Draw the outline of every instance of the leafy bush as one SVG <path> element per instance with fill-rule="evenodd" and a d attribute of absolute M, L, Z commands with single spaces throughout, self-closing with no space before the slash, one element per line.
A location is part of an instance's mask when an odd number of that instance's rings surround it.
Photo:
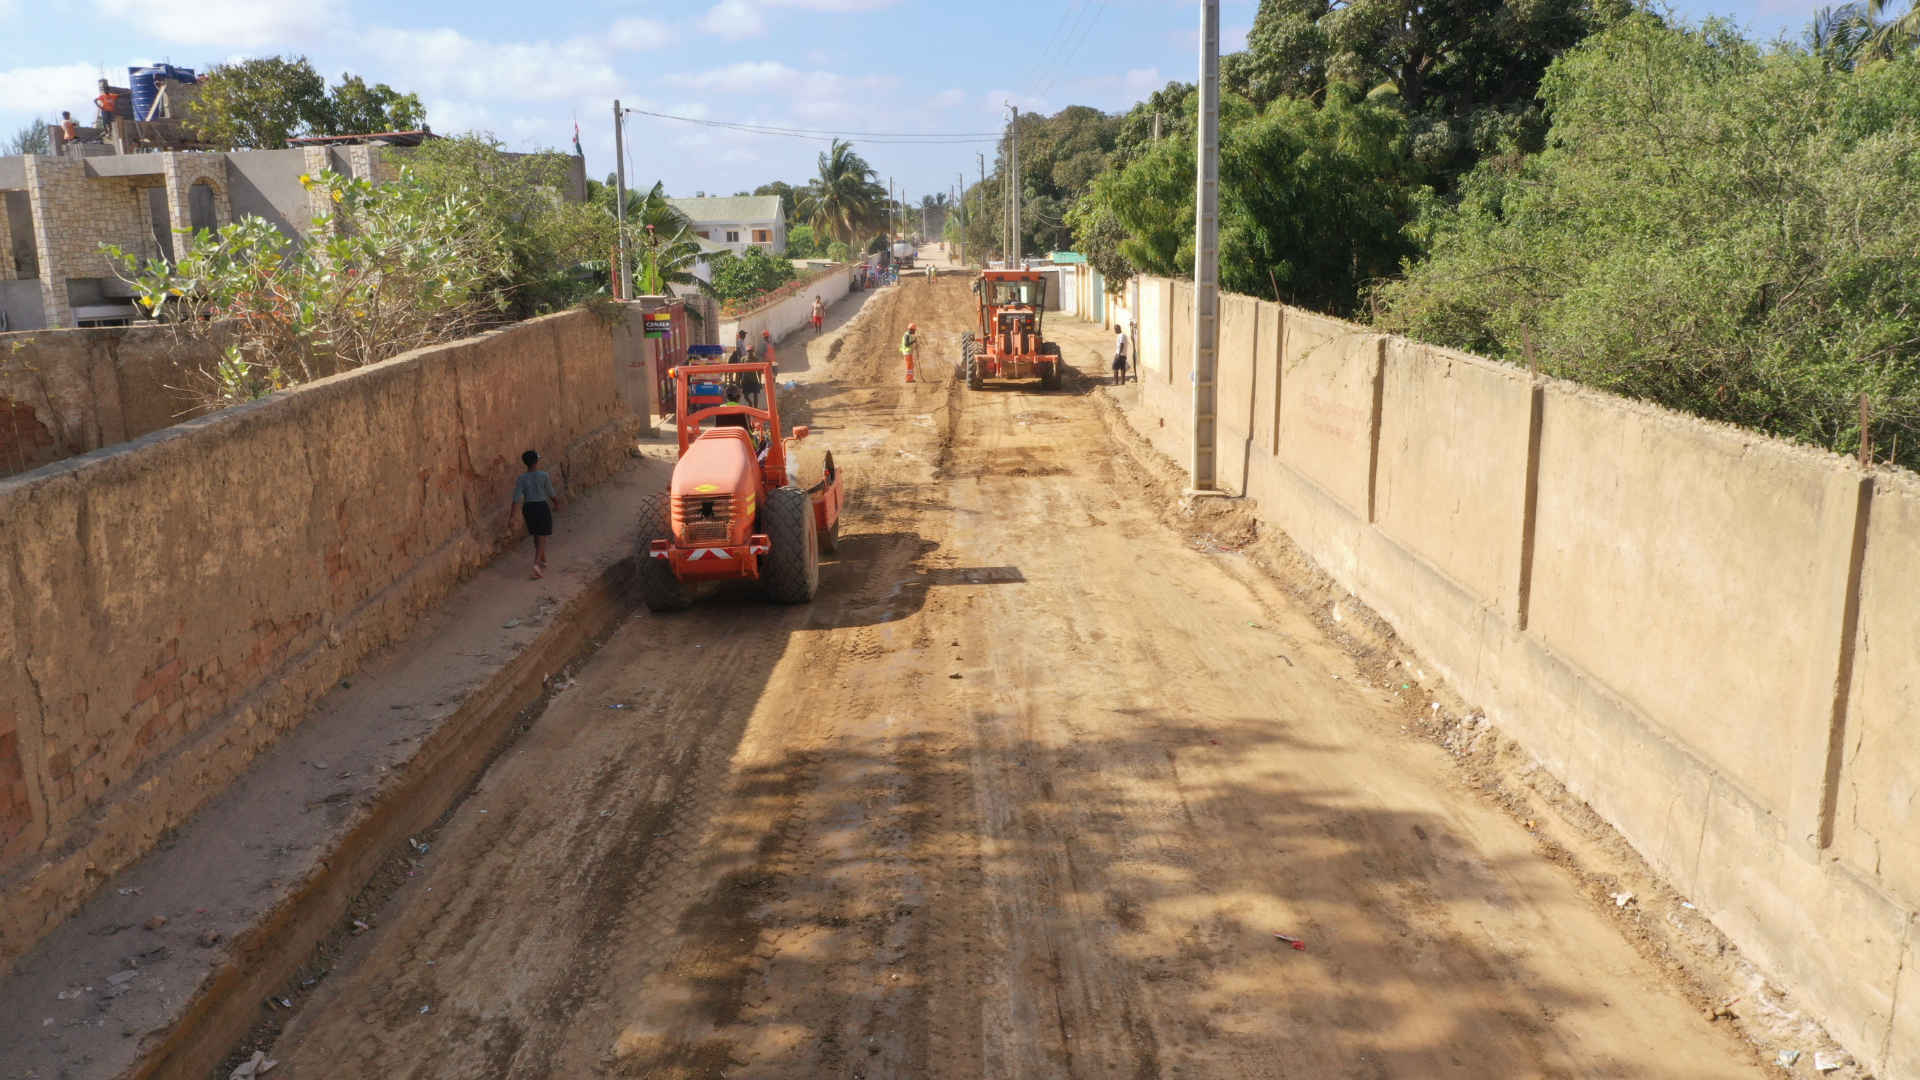
<path fill-rule="evenodd" d="M 754 299 L 794 279 L 797 275 L 791 263 L 771 255 L 761 248 L 749 247 L 742 253 L 720 252 L 710 260 L 712 289 L 715 296 L 724 301 L 736 304 Z"/>
<path fill-rule="evenodd" d="M 311 238 L 299 245 L 260 217 L 247 217 L 214 233 L 200 232 L 176 264 L 140 260 L 112 246 L 104 250 L 121 264 L 140 304 L 182 336 L 224 343 L 221 360 L 189 388 L 207 409 L 237 404 L 329 373 L 336 368 L 376 363 L 415 348 L 467 335 L 499 315 L 506 299 L 491 286 L 505 273 L 498 228 L 475 200 L 460 197 L 428 198 L 408 176 L 386 187 L 328 172 L 301 182 L 325 190 L 332 212 L 314 220 Z"/>
<path fill-rule="evenodd" d="M 1638 16 L 1594 37 L 1552 67 L 1543 88 L 1553 122 L 1551 146 L 1535 157 L 1488 160 L 1465 179 L 1459 206 L 1432 205 L 1422 225 L 1433 255 L 1378 291 L 1381 324 L 1418 338 L 1513 360 L 1530 333 L 1545 371 L 1610 390 L 1845 452 L 1860 446 L 1859 394 L 1872 398 L 1876 444 L 1884 451 L 1898 434 L 1902 461 L 1920 462 L 1920 204 L 1920 59 L 1911 54 L 1851 71 L 1792 47 L 1757 47 L 1720 22 L 1690 32 Z"/>
<path fill-rule="evenodd" d="M 1416 217 L 1420 172 L 1405 155 L 1405 119 L 1392 105 L 1356 100 L 1338 85 L 1328 91 L 1324 107 L 1295 97 L 1276 100 L 1259 114 L 1244 100 L 1228 96 L 1222 107 L 1220 271 L 1224 289 L 1340 313 L 1351 312 L 1373 279 L 1396 271 L 1417 250 L 1404 227 Z M 1096 266 L 1115 281 L 1123 280 L 1133 268 L 1156 274 L 1191 276 L 1193 267 L 1195 142 L 1185 137 L 1146 145 L 1125 167 L 1101 176 L 1070 218 Z"/>
<path fill-rule="evenodd" d="M 504 258 L 489 262 L 498 276 L 489 284 L 506 300 L 511 317 L 525 318 L 570 307 L 587 297 L 607 291 L 607 260 L 619 241 L 610 198 L 602 203 L 572 201 L 572 157 L 552 151 L 508 155 L 499 141 L 484 133 L 469 134 L 431 141 L 404 153 L 410 175 L 409 198 L 429 204 L 455 198 L 473 204 L 502 246 Z"/>

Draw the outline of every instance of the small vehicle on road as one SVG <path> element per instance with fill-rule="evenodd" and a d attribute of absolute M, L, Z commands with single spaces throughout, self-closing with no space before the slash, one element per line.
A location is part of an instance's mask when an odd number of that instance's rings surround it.
<path fill-rule="evenodd" d="M 1061 386 L 1062 368 L 1059 345 L 1043 340 L 1043 322 L 1046 281 L 1038 271 L 1023 269 L 984 269 L 972 286 L 978 298 L 977 329 L 963 333 L 961 355 L 954 375 L 965 379 L 970 389 L 981 390 L 986 379 L 1020 380 L 1038 378 L 1042 389 L 1055 390 Z"/>
<path fill-rule="evenodd" d="M 639 588 L 645 604 L 653 611 L 678 611 L 692 605 L 694 585 L 708 581 L 754 579 L 768 600 L 785 604 L 806 603 L 818 593 L 820 552 L 835 552 L 845 497 L 844 483 L 830 453 L 801 453 L 798 446 L 810 433 L 803 424 L 783 433 L 773 364 L 765 362 L 680 366 L 672 372 L 679 457 L 668 490 L 645 499 L 636 526 Z M 758 376 L 766 391 L 764 410 L 732 400 L 702 408 L 691 403 L 690 381 L 712 382 L 751 372 Z"/>

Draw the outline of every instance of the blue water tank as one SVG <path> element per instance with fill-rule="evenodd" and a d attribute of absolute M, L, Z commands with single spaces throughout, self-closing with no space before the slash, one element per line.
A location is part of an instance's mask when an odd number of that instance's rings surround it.
<path fill-rule="evenodd" d="M 129 85 L 132 92 L 134 115 L 137 120 L 147 120 L 152 112 L 159 92 L 159 84 L 166 81 L 189 82 L 198 81 L 194 70 L 167 64 L 129 68 Z"/>

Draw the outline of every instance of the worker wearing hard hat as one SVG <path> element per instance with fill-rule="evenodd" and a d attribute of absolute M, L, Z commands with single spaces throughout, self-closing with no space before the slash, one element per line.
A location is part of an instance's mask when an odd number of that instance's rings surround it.
<path fill-rule="evenodd" d="M 914 376 L 917 344 L 917 323 L 910 323 L 901 340 L 900 349 L 905 365 L 905 381 L 912 384 L 915 380 Z"/>

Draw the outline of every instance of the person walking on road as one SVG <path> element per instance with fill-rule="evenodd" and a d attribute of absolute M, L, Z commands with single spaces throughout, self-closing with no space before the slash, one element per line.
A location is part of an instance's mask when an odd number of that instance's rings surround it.
<path fill-rule="evenodd" d="M 733 351 L 729 359 L 729 363 L 743 363 L 751 358 L 751 346 L 749 345 L 747 331 L 741 329 L 737 331 Z"/>
<path fill-rule="evenodd" d="M 751 370 L 741 373 L 738 386 L 741 395 L 747 404 L 755 408 L 762 408 L 760 397 L 763 387 L 758 373 Z"/>
<path fill-rule="evenodd" d="M 763 330 L 761 356 L 766 362 L 777 365 L 775 354 L 775 346 L 769 330 Z"/>
<path fill-rule="evenodd" d="M 816 336 L 822 331 L 824 316 L 824 304 L 822 298 L 817 294 L 812 303 L 811 314 L 811 320 Z"/>
<path fill-rule="evenodd" d="M 1112 361 L 1112 368 L 1114 381 L 1113 385 L 1119 385 L 1127 382 L 1128 372 L 1128 352 L 1129 340 L 1125 328 L 1121 327 L 1117 332 L 1114 357 Z"/>
<path fill-rule="evenodd" d="M 517 478 L 509 510 L 509 529 L 511 524 L 513 506 L 518 504 L 529 534 L 535 539 L 535 555 L 532 577 L 536 579 L 544 578 L 544 568 L 547 563 L 547 539 L 553 532 L 553 510 L 557 507 L 558 500 L 548 473 L 535 468 L 541 457 L 535 450 L 529 449 L 521 456 L 526 471 Z"/>
<path fill-rule="evenodd" d="M 905 381 L 911 383 L 915 381 L 915 367 L 917 344 L 917 323 L 910 323 L 901 340 L 900 349 L 905 366 Z"/>

